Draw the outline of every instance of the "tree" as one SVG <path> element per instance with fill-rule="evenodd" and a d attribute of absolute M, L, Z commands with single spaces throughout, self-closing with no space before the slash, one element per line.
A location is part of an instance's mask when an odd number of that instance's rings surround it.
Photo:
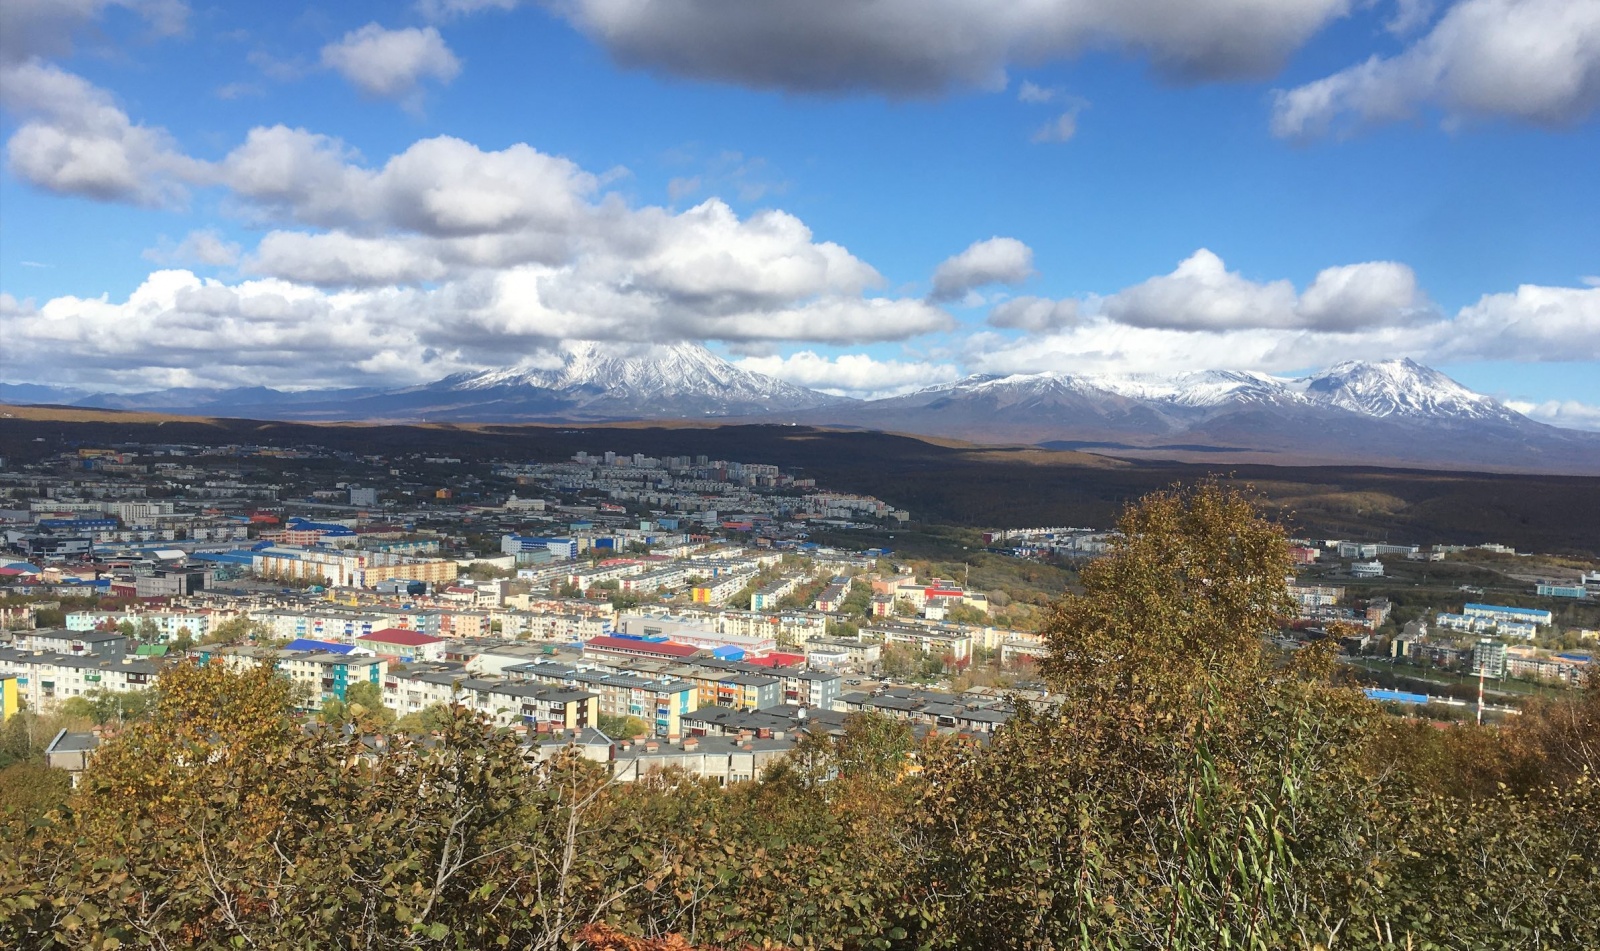
<path fill-rule="evenodd" d="M 15 835 L 19 829 L 41 818 L 50 811 L 66 803 L 71 787 L 70 778 L 65 771 L 49 767 L 39 762 L 18 761 L 0 768 L 0 831 L 6 831 L 7 836 Z"/>
<path fill-rule="evenodd" d="M 1243 492 L 1211 480 L 1195 487 L 1151 494 L 1123 513 L 1110 552 L 1081 571 L 1082 594 L 1069 594 L 1056 603 L 1043 632 L 1052 649 L 1042 673 L 1065 689 L 1095 698 L 1141 695 L 1175 700 L 1202 681 L 1216 688 L 1251 688 L 1269 661 L 1261 648 L 1263 637 L 1294 612 L 1285 581 L 1292 571 L 1286 539 Z"/>
<path fill-rule="evenodd" d="M 195 643 L 192 631 L 186 625 L 179 628 L 177 635 L 172 642 L 172 647 L 180 653 L 186 653 L 193 649 Z"/>
<path fill-rule="evenodd" d="M 901 644 L 884 644 L 880 651 L 879 670 L 884 676 L 896 679 L 909 679 L 920 669 L 922 658 L 921 652 L 907 645 Z"/>
<path fill-rule="evenodd" d="M 203 645 L 227 645 L 240 644 L 266 636 L 268 632 L 266 626 L 245 616 L 240 615 L 212 626 L 210 630 L 199 642 Z"/>
<path fill-rule="evenodd" d="M 383 731 L 392 726 L 396 719 L 396 713 L 384 704 L 381 687 L 377 684 L 369 681 L 363 681 L 351 685 L 346 689 L 345 700 L 349 714 L 359 729 L 365 732 Z"/>
<path fill-rule="evenodd" d="M 499 946 L 546 949 L 616 942 L 618 932 L 665 945 L 959 951 L 999 948 L 1422 950 L 1600 948 L 1600 785 L 1593 776 L 1596 694 L 1529 709 L 1504 728 L 1419 726 L 1390 716 L 1345 683 L 1328 644 L 1282 656 L 1258 635 L 1280 593 L 1262 582 L 1276 547 L 1244 494 L 1214 483 L 1161 494 L 1131 507 L 1120 523 L 1126 538 L 1084 582 L 1102 604 L 1062 603 L 1045 631 L 1055 650 L 1048 703 L 1027 704 L 983 743 L 961 733 L 915 733 L 903 722 L 872 714 L 809 724 L 793 752 L 752 781 L 722 785 L 669 768 L 622 785 L 570 749 L 536 761 L 518 736 L 456 705 L 425 710 L 433 735 L 371 737 L 296 723 L 291 685 L 269 668 L 179 665 L 162 676 L 156 710 L 108 738 L 67 803 L 0 830 L 0 947 L 352 947 L 421 951 Z M 375 700 L 371 690 L 353 686 L 345 712 Z"/>
<path fill-rule="evenodd" d="M 619 716 L 601 713 L 596 724 L 599 730 L 614 739 L 628 739 L 643 735 L 653 735 L 654 731 L 649 723 L 637 717 L 631 716 Z"/>
<path fill-rule="evenodd" d="M 447 728 L 453 717 L 450 706 L 442 703 L 435 703 L 419 711 L 402 716 L 394 724 L 395 732 L 418 734 L 439 732 Z"/>

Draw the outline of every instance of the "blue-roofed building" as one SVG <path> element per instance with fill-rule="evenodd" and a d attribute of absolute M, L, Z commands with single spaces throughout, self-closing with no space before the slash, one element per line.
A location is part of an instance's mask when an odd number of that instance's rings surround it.
<path fill-rule="evenodd" d="M 1553 622 L 1553 614 L 1549 610 L 1474 603 L 1469 603 L 1464 606 L 1462 614 L 1468 617 L 1482 618 L 1493 624 L 1500 624 L 1506 622 L 1547 626 Z"/>
<path fill-rule="evenodd" d="M 501 541 L 503 554 L 521 555 L 544 551 L 560 560 L 574 560 L 578 553 L 578 544 L 574 539 L 566 538 L 524 536 L 513 534 L 505 534 Z"/>
<path fill-rule="evenodd" d="M 339 655 L 374 656 L 375 652 L 369 649 L 353 645 L 322 641 L 306 638 L 299 638 L 292 641 L 282 649 L 297 652 L 321 651 Z"/>
<path fill-rule="evenodd" d="M 252 565 L 252 551 L 240 549 L 235 550 L 208 552 L 198 551 L 191 553 L 190 559 L 216 564 L 229 565 L 248 568 Z"/>

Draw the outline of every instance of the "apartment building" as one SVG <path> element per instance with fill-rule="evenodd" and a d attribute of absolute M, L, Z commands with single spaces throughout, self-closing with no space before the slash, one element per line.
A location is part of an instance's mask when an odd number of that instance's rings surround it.
<path fill-rule="evenodd" d="M 130 656 L 112 657 L 65 654 L 57 652 L 0 648 L 0 674 L 10 674 L 18 700 L 37 710 L 50 711 L 59 701 L 100 691 L 124 692 L 145 690 L 155 685 L 164 665 L 157 660 Z"/>

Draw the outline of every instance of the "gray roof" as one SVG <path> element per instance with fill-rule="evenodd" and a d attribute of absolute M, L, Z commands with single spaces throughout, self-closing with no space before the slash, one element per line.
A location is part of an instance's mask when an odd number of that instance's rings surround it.
<path fill-rule="evenodd" d="M 95 750 L 100 744 L 100 739 L 93 732 L 70 732 L 63 729 L 56 736 L 47 749 L 45 754 L 60 753 L 89 752 Z"/>

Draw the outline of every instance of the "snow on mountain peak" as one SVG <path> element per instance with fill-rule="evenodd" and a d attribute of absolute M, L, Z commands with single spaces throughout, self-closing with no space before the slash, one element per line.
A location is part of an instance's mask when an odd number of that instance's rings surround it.
<path fill-rule="evenodd" d="M 503 387 L 526 387 L 557 392 L 585 403 L 600 401 L 649 415 L 736 415 L 767 410 L 778 411 L 818 406 L 835 400 L 773 377 L 739 368 L 700 345 L 692 343 L 634 345 L 578 341 L 546 360 L 454 378 L 450 385 L 457 390 L 478 390 Z"/>
<path fill-rule="evenodd" d="M 1411 417 L 1489 419 L 1514 419 L 1517 415 L 1492 398 L 1475 393 L 1441 373 L 1407 358 L 1379 362 L 1345 361 L 1300 381 L 1308 398 L 1316 402 L 1375 417 Z"/>
<path fill-rule="evenodd" d="M 1013 398 L 1068 393 L 1103 399 L 1118 397 L 1159 407 L 1207 410 L 1242 404 L 1281 406 L 1321 406 L 1374 417 L 1453 419 L 1519 420 L 1519 416 L 1492 398 L 1472 392 L 1441 373 L 1407 358 L 1378 362 L 1346 361 L 1307 377 L 1295 379 L 1249 371 L 1207 370 L 1170 374 L 1138 373 L 1070 374 L 1053 371 L 1006 375 L 978 375 L 923 390 L 922 395 L 1005 394 Z"/>

